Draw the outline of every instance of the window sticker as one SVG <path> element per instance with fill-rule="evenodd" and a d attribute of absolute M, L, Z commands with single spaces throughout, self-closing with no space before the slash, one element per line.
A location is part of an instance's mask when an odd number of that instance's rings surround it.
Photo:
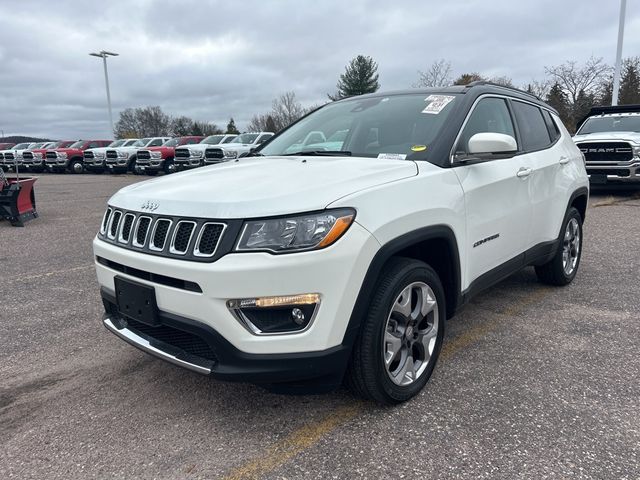
<path fill-rule="evenodd" d="M 407 155 L 406 154 L 392 153 L 379 153 L 377 158 L 379 159 L 398 160 L 405 160 Z"/>
<path fill-rule="evenodd" d="M 427 146 L 425 145 L 415 145 L 411 147 L 411 151 L 416 152 L 421 152 L 427 150 Z"/>
<path fill-rule="evenodd" d="M 424 99 L 425 101 L 430 102 L 424 109 L 421 113 L 432 114 L 437 114 L 445 108 L 455 97 L 451 95 L 430 95 Z"/>

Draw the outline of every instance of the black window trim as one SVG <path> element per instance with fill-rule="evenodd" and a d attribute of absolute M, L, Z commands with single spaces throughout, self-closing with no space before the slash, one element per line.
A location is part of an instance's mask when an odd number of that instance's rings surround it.
<path fill-rule="evenodd" d="M 560 132 L 559 136 L 552 142 L 541 148 L 528 150 L 523 150 L 518 152 L 518 155 L 530 153 L 534 153 L 549 149 L 554 146 L 562 137 L 562 131 L 558 128 Z M 555 124 L 555 120 L 552 113 L 553 113 L 550 109 L 544 108 L 534 103 L 525 101 L 520 99 L 509 98 L 509 102 L 519 102 L 529 104 L 536 107 L 540 110 L 540 114 L 542 115 L 542 110 L 545 110 L 552 114 L 551 117 Z M 548 130 L 545 120 L 545 127 L 551 139 L 551 134 Z M 544 115 L 543 120 L 544 122 Z M 516 122 L 517 125 L 517 119 Z"/>
<path fill-rule="evenodd" d="M 558 127 L 560 134 L 555 141 L 542 148 L 534 150 L 523 150 L 519 125 L 515 117 L 512 102 L 517 101 L 531 105 L 541 110 L 545 110 L 549 112 L 554 123 L 556 122 L 553 115 L 553 110 L 523 99 L 517 98 L 502 94 L 492 93 L 487 93 L 481 95 L 476 98 L 468 111 L 451 147 L 449 155 L 449 167 L 455 167 L 511 158 L 528 153 L 533 153 L 551 148 L 562 138 L 562 130 Z M 455 158 L 455 148 L 466 125 L 471 115 L 480 101 L 486 98 L 501 98 L 505 100 L 509 111 L 514 128 L 516 143 L 517 141 L 518 149 L 515 153 L 497 154 L 488 154 L 466 160 L 460 160 Z"/>

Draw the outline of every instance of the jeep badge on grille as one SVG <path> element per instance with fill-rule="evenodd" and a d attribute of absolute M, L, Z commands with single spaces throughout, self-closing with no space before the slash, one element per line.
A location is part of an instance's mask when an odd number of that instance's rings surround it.
<path fill-rule="evenodd" d="M 146 210 L 152 212 L 156 210 L 159 206 L 159 204 L 154 202 L 149 201 L 145 201 L 141 206 L 141 210 Z"/>

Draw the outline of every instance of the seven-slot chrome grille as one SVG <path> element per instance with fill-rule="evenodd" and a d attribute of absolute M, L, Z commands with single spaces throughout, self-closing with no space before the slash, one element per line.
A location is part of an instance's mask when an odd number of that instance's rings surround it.
<path fill-rule="evenodd" d="M 125 248 L 151 254 L 197 261 L 212 261 L 218 249 L 227 225 L 226 223 L 205 219 L 187 218 L 128 211 L 108 206 L 102 221 L 99 236 L 104 241 Z"/>

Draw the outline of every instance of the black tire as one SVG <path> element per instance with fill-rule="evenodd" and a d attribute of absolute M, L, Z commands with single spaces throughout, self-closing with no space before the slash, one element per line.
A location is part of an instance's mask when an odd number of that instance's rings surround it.
<path fill-rule="evenodd" d="M 177 169 L 174 163 L 174 159 L 172 157 L 168 157 L 165 161 L 163 165 L 163 170 L 165 174 L 169 174 L 174 173 L 178 170 Z"/>
<path fill-rule="evenodd" d="M 70 173 L 74 174 L 78 174 L 83 173 L 84 169 L 83 161 L 78 158 L 74 158 L 69 161 L 68 170 Z"/>
<path fill-rule="evenodd" d="M 418 260 L 397 257 L 390 260 L 385 267 L 377 284 L 359 335 L 355 343 L 345 378 L 346 386 L 358 396 L 385 405 L 390 405 L 404 402 L 420 392 L 431 376 L 439 355 L 444 335 L 444 324 L 446 316 L 446 310 L 444 290 L 437 274 L 430 266 Z M 437 328 L 434 346 L 426 367 L 413 382 L 407 385 L 399 385 L 390 379 L 383 357 L 386 348 L 383 341 L 391 311 L 401 293 L 414 282 L 421 282 L 430 287 L 437 303 Z M 418 331 L 417 323 L 414 331 Z"/>
<path fill-rule="evenodd" d="M 576 208 L 570 207 L 563 222 L 558 240 L 559 245 L 556 253 L 550 261 L 542 265 L 534 266 L 538 279 L 543 283 L 556 286 L 565 286 L 572 282 L 576 275 L 580 264 L 582 249 L 583 230 L 582 229 L 582 217 Z M 569 273 L 565 268 L 564 253 L 567 246 L 571 255 L 575 249 L 568 245 L 565 238 L 568 226 L 573 219 L 577 222 L 577 229 L 579 233 L 577 244 L 576 261 L 575 265 Z"/>

